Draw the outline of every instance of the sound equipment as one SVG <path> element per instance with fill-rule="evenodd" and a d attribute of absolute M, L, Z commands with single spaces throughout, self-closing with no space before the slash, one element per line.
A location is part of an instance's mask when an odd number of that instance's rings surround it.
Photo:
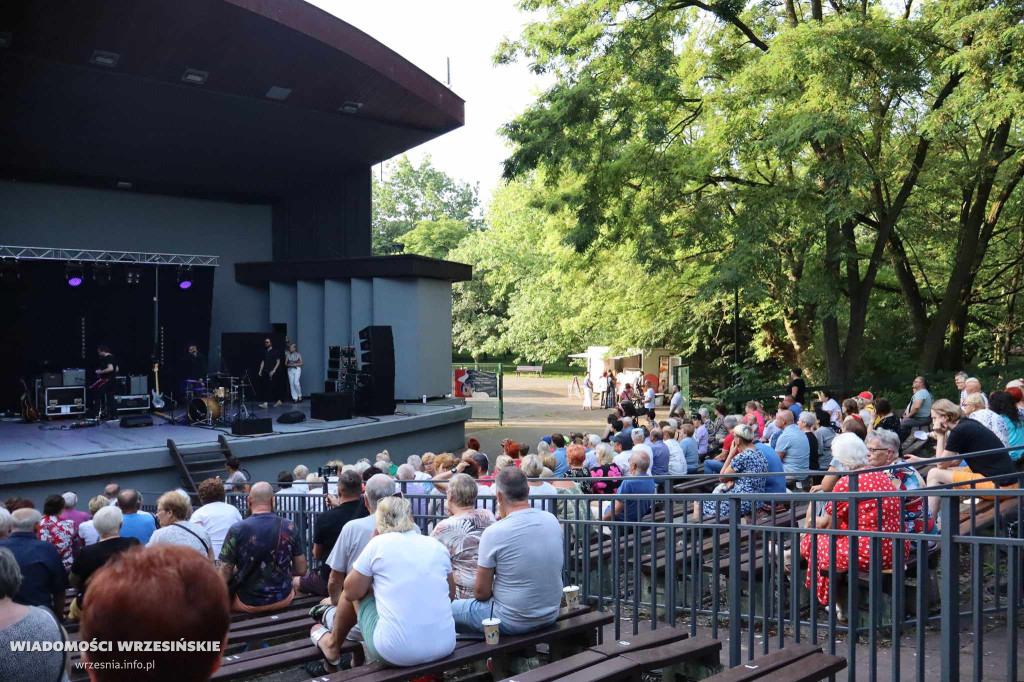
<path fill-rule="evenodd" d="M 86 413 L 86 388 L 81 387 L 51 387 L 45 389 L 45 415 L 50 416 L 80 415 Z"/>
<path fill-rule="evenodd" d="M 86 382 L 85 379 L 85 369 L 81 368 L 67 368 L 62 371 L 61 385 L 66 387 L 77 386 L 84 386 Z"/>
<path fill-rule="evenodd" d="M 130 375 L 129 392 L 133 395 L 141 395 L 139 394 L 149 393 L 148 380 L 148 375 Z"/>
<path fill-rule="evenodd" d="M 280 415 L 277 419 L 277 423 L 288 424 L 294 424 L 302 422 L 306 420 L 305 414 L 299 411 L 292 411 Z"/>
<path fill-rule="evenodd" d="M 128 395 L 113 395 L 115 413 L 119 415 L 138 412 L 147 412 L 150 408 L 150 396 L 148 392 L 147 393 Z"/>
<path fill-rule="evenodd" d="M 190 422 L 203 422 L 212 423 L 213 420 L 220 419 L 221 415 L 221 406 L 219 401 L 213 396 L 194 398 L 188 405 L 187 412 Z"/>
<path fill-rule="evenodd" d="M 237 420 L 232 423 L 232 434 L 242 436 L 269 434 L 273 433 L 272 419 L 268 418 L 255 418 L 253 419 Z"/>
<path fill-rule="evenodd" d="M 155 386 L 154 390 L 151 393 L 151 402 L 154 409 L 162 409 L 164 406 L 164 402 L 163 397 L 160 391 L 159 382 L 159 364 L 155 363 L 153 366 L 153 370 Z"/>
<path fill-rule="evenodd" d="M 43 388 L 52 388 L 64 386 L 62 373 L 56 372 L 44 372 L 42 375 L 42 384 Z M 79 385 L 84 385 L 84 378 L 83 383 Z"/>
<path fill-rule="evenodd" d="M 122 417 L 119 424 L 121 428 L 135 428 L 151 426 L 153 425 L 153 420 L 151 415 L 147 414 L 139 414 L 137 415 L 130 415 Z"/>
<path fill-rule="evenodd" d="M 359 332 L 361 355 L 361 371 L 357 378 L 354 414 L 373 416 L 393 414 L 395 410 L 394 390 L 395 370 L 394 346 L 391 326 L 369 326 Z"/>
<path fill-rule="evenodd" d="M 311 417 L 318 420 L 333 421 L 351 419 L 353 412 L 354 394 L 350 391 L 328 393 L 312 393 L 311 398 Z"/>
<path fill-rule="evenodd" d="M 22 423 L 33 423 L 39 420 L 39 415 L 33 401 L 30 396 L 30 391 L 24 379 L 19 379 L 21 389 L 22 389 L 21 401 Z"/>

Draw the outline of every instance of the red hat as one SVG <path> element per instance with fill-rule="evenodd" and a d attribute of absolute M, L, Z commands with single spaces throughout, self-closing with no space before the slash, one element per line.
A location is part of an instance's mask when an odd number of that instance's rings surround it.
<path fill-rule="evenodd" d="M 857 395 L 860 399 L 861 398 L 868 400 L 873 400 L 873 396 L 871 392 L 867 391 L 864 391 Z"/>
<path fill-rule="evenodd" d="M 1009 393 L 1015 402 L 1019 402 L 1024 401 L 1024 392 L 1021 388 L 1013 386 L 1015 387 L 1006 388 L 1006 392 Z"/>

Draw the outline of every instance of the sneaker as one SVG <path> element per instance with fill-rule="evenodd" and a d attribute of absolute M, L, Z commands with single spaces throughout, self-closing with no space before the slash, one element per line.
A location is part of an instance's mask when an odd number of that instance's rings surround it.
<path fill-rule="evenodd" d="M 266 402 L 264 402 L 259 404 L 259 407 L 263 409 L 267 409 L 268 407 L 268 403 Z"/>
<path fill-rule="evenodd" d="M 278 400 L 274 405 L 275 407 L 279 407 L 283 405 L 282 401 Z"/>

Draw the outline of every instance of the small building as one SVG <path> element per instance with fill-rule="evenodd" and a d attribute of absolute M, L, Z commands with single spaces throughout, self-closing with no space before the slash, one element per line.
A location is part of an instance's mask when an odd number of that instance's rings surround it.
<path fill-rule="evenodd" d="M 614 371 L 618 383 L 635 383 L 640 376 L 655 380 L 655 388 L 660 393 L 668 393 L 673 380 L 674 368 L 682 366 L 682 357 L 665 348 L 641 349 L 630 348 L 621 354 L 612 353 L 610 346 L 588 346 L 585 353 L 573 354 L 569 357 L 585 359 L 587 368 L 592 377 L 599 377 L 604 371 Z"/>

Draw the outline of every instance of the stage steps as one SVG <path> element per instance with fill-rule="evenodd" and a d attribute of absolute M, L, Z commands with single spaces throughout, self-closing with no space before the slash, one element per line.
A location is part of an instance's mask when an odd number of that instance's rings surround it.
<path fill-rule="evenodd" d="M 219 434 L 217 444 L 211 444 L 198 451 L 182 453 L 172 439 L 167 439 L 167 447 L 174 462 L 179 472 L 183 489 L 194 494 L 198 492 L 198 484 L 205 479 L 217 476 L 225 477 L 224 461 L 233 454 L 224 434 Z"/>

